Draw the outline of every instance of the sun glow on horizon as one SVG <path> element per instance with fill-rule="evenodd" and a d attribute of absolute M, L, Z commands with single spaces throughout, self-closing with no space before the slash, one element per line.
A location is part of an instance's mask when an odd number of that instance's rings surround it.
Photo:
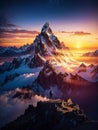
<path fill-rule="evenodd" d="M 80 44 L 77 44 L 76 47 L 78 49 L 82 48 L 81 47 Z"/>

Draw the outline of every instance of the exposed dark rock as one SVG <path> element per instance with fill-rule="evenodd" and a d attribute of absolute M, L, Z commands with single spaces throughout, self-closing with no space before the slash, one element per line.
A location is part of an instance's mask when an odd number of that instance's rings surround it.
<path fill-rule="evenodd" d="M 22 59 L 20 58 L 14 58 L 12 62 L 12 63 L 14 67 L 14 68 L 18 68 L 22 62 Z"/>
<path fill-rule="evenodd" d="M 0 73 L 2 73 L 6 71 L 10 71 L 11 69 L 15 69 L 19 67 L 20 67 L 21 64 L 23 60 L 22 58 L 14 58 L 12 62 L 5 62 L 4 64 L 0 66 Z"/>
<path fill-rule="evenodd" d="M 31 99 L 31 98 L 34 94 L 32 90 L 31 91 L 30 86 L 27 86 L 20 89 L 18 87 L 15 91 L 15 93 L 12 98 L 16 98 L 25 99 Z"/>
<path fill-rule="evenodd" d="M 24 115 L 21 116 L 14 121 L 10 123 L 1 129 L 2 130 L 13 130 L 11 129 L 18 130 L 18 129 L 25 130 L 32 130 L 30 129 L 37 130 L 47 130 L 45 129 L 58 130 L 60 129 L 65 130 L 65 129 L 72 130 L 81 130 L 79 129 L 83 128 L 83 130 L 87 130 L 88 127 L 89 129 L 90 130 L 97 130 L 98 128 L 98 123 L 96 122 L 91 122 L 81 110 L 78 105 L 73 103 L 70 98 L 69 100 L 65 102 L 64 100 L 52 100 L 45 102 L 39 102 L 36 108 L 31 105 L 30 104 L 27 110 L 26 109 Z"/>
<path fill-rule="evenodd" d="M 43 66 L 45 62 L 44 58 L 41 57 L 40 54 L 38 54 L 34 55 L 34 56 L 31 60 L 29 64 L 28 64 L 30 68 L 38 67 Z M 27 60 L 28 60 L 28 59 L 27 58 Z"/>

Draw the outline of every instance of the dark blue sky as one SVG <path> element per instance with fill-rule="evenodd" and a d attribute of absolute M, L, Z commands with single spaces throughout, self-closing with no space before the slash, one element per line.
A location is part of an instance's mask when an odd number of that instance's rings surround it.
<path fill-rule="evenodd" d="M 10 22 L 15 24 L 21 27 L 27 28 L 31 28 L 36 29 L 36 26 L 39 30 L 39 28 L 44 22 L 48 21 L 53 24 L 51 25 L 56 25 L 58 26 L 60 24 L 71 22 L 73 23 L 77 21 L 81 21 L 87 19 L 89 20 L 91 17 L 96 19 L 97 17 L 97 0 L 0 0 L 0 15 L 4 16 L 5 17 L 10 20 Z"/>

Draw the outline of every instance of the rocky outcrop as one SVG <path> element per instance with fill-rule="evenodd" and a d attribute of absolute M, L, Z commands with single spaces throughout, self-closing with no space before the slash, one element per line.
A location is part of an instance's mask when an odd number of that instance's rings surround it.
<path fill-rule="evenodd" d="M 90 121 L 87 117 L 82 111 L 77 104 L 74 104 L 71 100 L 71 99 L 66 100 L 68 101 L 60 100 L 51 100 L 43 102 L 39 102 L 36 108 L 31 105 L 30 104 L 27 110 L 26 109 L 24 115 L 21 116 L 14 121 L 10 123 L 1 129 L 2 130 L 9 130 L 13 129 L 15 130 L 19 129 L 24 130 L 32 130 L 30 129 L 37 130 L 44 130 L 49 129 L 54 130 L 58 130 L 62 129 L 63 130 L 67 129 L 71 130 L 80 130 L 80 129 L 82 125 L 83 130 L 87 130 L 87 127 L 92 127 L 88 130 L 93 130 L 91 129 L 97 130 L 98 126 L 98 124 Z"/>
<path fill-rule="evenodd" d="M 29 65 L 30 68 L 38 67 L 43 66 L 46 61 L 38 52 L 35 56 L 34 54 L 34 56 L 31 60 L 28 65 Z"/>

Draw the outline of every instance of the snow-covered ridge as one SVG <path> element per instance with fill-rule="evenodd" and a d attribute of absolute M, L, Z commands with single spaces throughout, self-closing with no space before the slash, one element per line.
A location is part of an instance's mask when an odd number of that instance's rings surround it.
<path fill-rule="evenodd" d="M 83 78 L 90 82 L 98 82 L 98 65 L 94 65 L 92 64 L 88 65 L 88 66 L 83 63 L 73 72 L 76 74 L 77 74 Z"/>
<path fill-rule="evenodd" d="M 11 56 L 11 57 L 19 55 L 28 54 L 31 52 L 27 52 L 27 51 L 30 46 L 29 44 L 22 46 L 19 48 L 15 47 L 17 46 L 12 47 L 14 46 L 10 47 L 11 46 L 7 47 L 0 47 L 0 56 L 3 57 L 7 57 Z"/>

